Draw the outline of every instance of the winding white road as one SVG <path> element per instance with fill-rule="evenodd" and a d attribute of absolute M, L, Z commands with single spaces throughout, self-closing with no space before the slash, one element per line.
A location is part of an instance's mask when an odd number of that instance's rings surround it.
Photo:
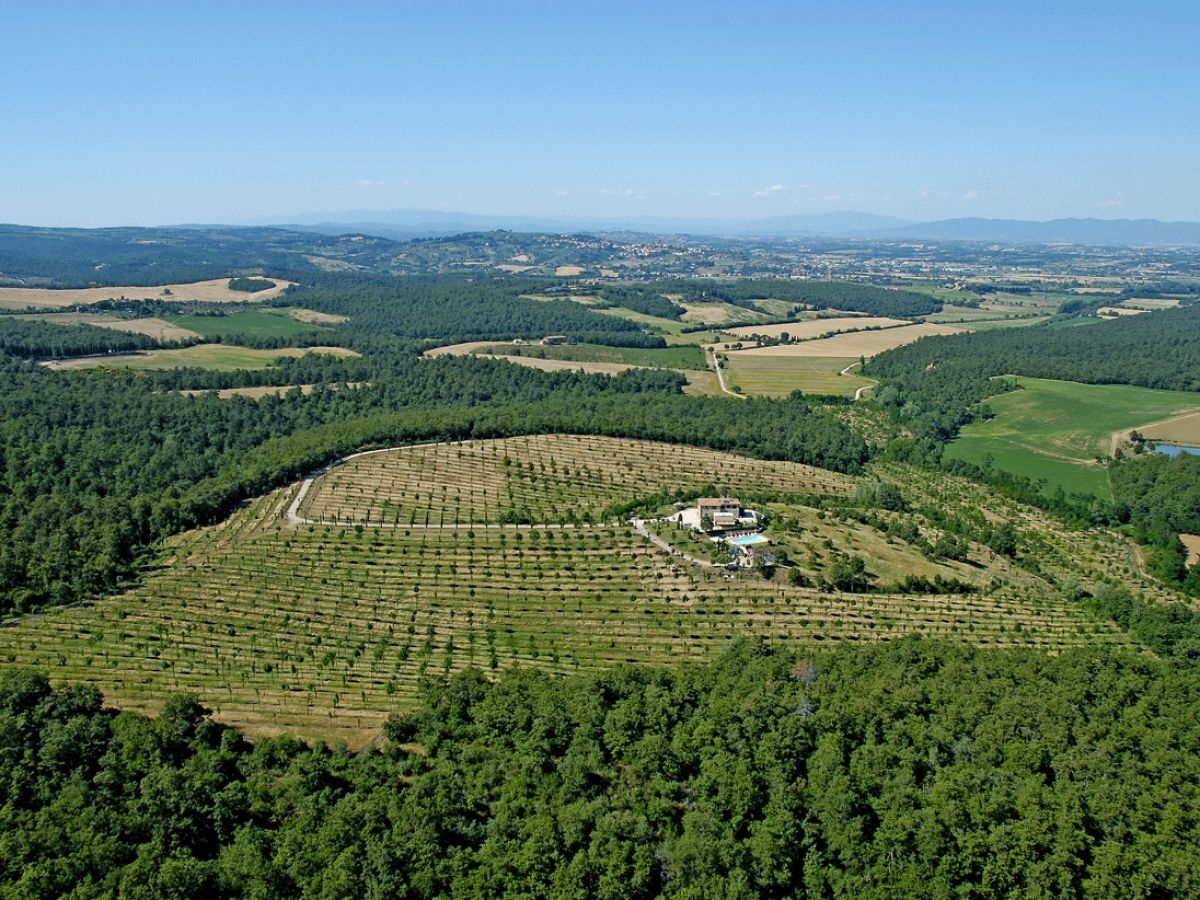
<path fill-rule="evenodd" d="M 715 351 L 711 346 L 705 348 L 706 355 L 706 359 L 710 368 L 714 371 L 717 376 L 720 388 L 724 393 L 744 400 L 748 398 L 744 394 L 740 394 L 729 389 L 725 381 L 723 368 L 719 364 Z"/>

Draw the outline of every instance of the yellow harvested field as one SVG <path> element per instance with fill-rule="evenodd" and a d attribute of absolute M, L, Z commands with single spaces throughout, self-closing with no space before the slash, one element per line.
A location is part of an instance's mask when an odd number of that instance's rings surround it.
<path fill-rule="evenodd" d="M 615 375 L 632 368 L 645 368 L 623 363 L 599 362 L 533 358 L 524 356 L 498 356 L 497 359 L 503 359 L 509 362 L 545 371 L 581 371 L 586 373 Z"/>
<path fill-rule="evenodd" d="M 786 334 L 795 339 L 806 340 L 845 331 L 896 327 L 908 324 L 903 320 L 886 317 L 864 316 L 846 316 L 840 317 L 808 320 L 796 322 L 756 326 L 743 326 L 727 329 L 727 333 L 742 336 L 761 335 L 774 338 Z"/>
<path fill-rule="evenodd" d="M 338 324 L 349 321 L 349 317 L 300 308 L 288 309 L 288 314 L 295 320 L 308 324 Z"/>
<path fill-rule="evenodd" d="M 1188 552 L 1187 566 L 1193 566 L 1200 565 L 1200 535 L 1185 534 L 1181 534 L 1180 538 Z"/>
<path fill-rule="evenodd" d="M 732 352 L 739 355 L 814 357 L 837 357 L 856 358 L 860 356 L 868 357 L 915 341 L 923 337 L 958 333 L 961 329 L 935 324 L 921 323 L 912 325 L 875 331 L 847 333 L 796 344 L 756 348 Z"/>
<path fill-rule="evenodd" d="M 1155 423 L 1137 429 L 1144 437 L 1154 440 L 1190 445 L 1200 445 L 1200 412 L 1193 412 Z"/>
<path fill-rule="evenodd" d="M 357 352 L 340 347 L 324 346 L 299 348 L 260 349 L 221 344 L 198 344 L 180 349 L 161 349 L 129 354 L 109 354 L 50 361 L 43 363 L 48 369 L 57 370 L 96 368 L 167 369 L 173 368 L 196 367 L 227 371 L 244 368 L 262 368 L 282 357 L 298 357 L 308 353 L 324 353 L 341 357 L 360 356 Z"/>
<path fill-rule="evenodd" d="M 75 289 L 23 288 L 0 287 L 0 309 L 61 308 L 82 304 L 90 304 L 123 297 L 133 300 L 152 299 L 175 301 L 197 300 L 207 302 L 229 302 L 233 303 L 256 302 L 276 297 L 294 283 L 281 279 L 270 278 L 277 287 L 251 294 L 228 289 L 228 277 L 191 283 L 154 286 L 122 286 Z"/>
<path fill-rule="evenodd" d="M 504 345 L 495 341 L 474 341 L 439 347 L 426 351 L 424 355 L 429 357 L 469 355 L 485 348 Z"/>
<path fill-rule="evenodd" d="M 1150 312 L 1150 310 L 1134 308 L 1120 307 L 1103 307 L 1098 310 L 1098 314 L 1105 317 L 1111 317 L 1130 316 L 1144 314 Z"/>
<path fill-rule="evenodd" d="M 584 267 L 573 265 L 561 265 L 555 268 L 555 276 L 564 277 L 578 276 L 584 272 Z"/>
<path fill-rule="evenodd" d="M 34 319 L 62 325 L 89 325 L 122 332 L 144 334 L 163 342 L 188 339 L 200 337 L 198 333 L 155 317 L 148 317 L 127 319 L 109 315 L 70 312 L 22 315 L 13 317 L 20 319 Z"/>
<path fill-rule="evenodd" d="M 1132 298 L 1124 302 L 1125 307 L 1139 308 L 1149 311 L 1172 308 L 1180 305 L 1182 298 L 1174 297 L 1161 297 L 1157 298 Z"/>

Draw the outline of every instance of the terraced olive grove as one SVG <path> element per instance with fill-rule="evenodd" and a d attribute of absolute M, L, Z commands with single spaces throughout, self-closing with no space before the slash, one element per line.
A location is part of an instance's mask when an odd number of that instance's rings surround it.
<path fill-rule="evenodd" d="M 47 669 L 55 680 L 94 683 L 119 707 L 154 711 L 170 691 L 193 690 L 223 718 L 252 734 L 289 733 L 362 745 L 374 739 L 389 712 L 414 706 L 421 678 L 475 666 L 491 671 L 529 665 L 560 673 L 601 670 L 625 662 L 667 663 L 714 656 L 741 634 L 805 645 L 860 642 L 917 634 L 991 647 L 1026 646 L 1053 652 L 1081 644 L 1130 644 L 1111 622 L 1095 619 L 1055 587 L 1075 570 L 1139 579 L 1117 536 L 1064 533 L 1035 511 L 986 497 L 1017 524 L 1022 541 L 1050 561 L 1037 576 L 971 543 L 968 561 L 945 570 L 972 580 L 972 590 L 959 594 L 844 593 L 794 585 L 782 571 L 771 578 L 686 562 L 648 542 L 614 513 L 615 505 L 650 496 L 650 504 L 664 502 L 658 490 L 669 483 L 769 495 L 781 517 L 808 515 L 810 529 L 796 541 L 821 553 L 864 552 L 866 545 L 840 546 L 839 520 L 812 505 L 847 503 L 856 480 L 796 464 L 765 462 L 683 446 L 573 436 L 541 436 L 474 443 L 423 446 L 359 456 L 315 478 L 297 505 L 304 482 L 259 499 L 221 525 L 174 538 L 159 566 L 129 593 L 15 620 L 0 631 L 0 659 Z M 982 487 L 895 467 L 875 472 L 900 485 L 914 503 L 979 509 Z M 287 515 L 294 506 L 331 524 L 296 523 Z M 511 509 L 529 513 L 532 525 L 502 524 Z M 911 547 L 878 533 L 890 553 L 916 553 Z M 911 514 L 932 537 L 937 530 L 916 511 Z"/>

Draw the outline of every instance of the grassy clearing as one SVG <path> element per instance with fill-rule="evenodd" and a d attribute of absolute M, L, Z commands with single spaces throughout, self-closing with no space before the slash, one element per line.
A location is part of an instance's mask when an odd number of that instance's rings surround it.
<path fill-rule="evenodd" d="M 766 314 L 753 310 L 722 302 L 704 302 L 686 303 L 682 302 L 678 305 L 683 306 L 686 311 L 682 318 L 685 323 L 692 324 L 700 324 L 723 325 L 729 323 L 751 321 L 758 319 L 765 320 L 769 318 Z"/>
<path fill-rule="evenodd" d="M 649 315 L 620 307 L 603 308 L 593 309 L 595 312 L 629 320 L 648 327 L 651 331 L 666 334 L 679 334 L 685 328 L 694 323 L 678 321 L 661 317 Z"/>
<path fill-rule="evenodd" d="M 75 289 L 20 288 L 0 287 L 0 309 L 44 309 L 96 303 L 104 300 L 124 298 L 135 300 L 148 299 L 240 303 L 257 302 L 278 296 L 293 283 L 272 277 L 277 287 L 251 294 L 228 289 L 228 277 L 197 282 L 154 286 L 122 286 Z"/>
<path fill-rule="evenodd" d="M 1200 445 L 1200 412 L 1176 417 L 1138 429 L 1145 437 L 1164 442 L 1192 446 Z"/>
<path fill-rule="evenodd" d="M 264 368 L 281 357 L 296 357 L 309 353 L 326 353 L 339 356 L 358 356 L 356 352 L 340 347 L 329 347 L 258 349 L 221 344 L 201 344 L 179 349 L 153 350 L 142 353 L 118 354 L 53 361 L 45 364 L 48 368 L 57 370 L 87 368 L 168 369 L 172 368 L 197 367 L 218 370 L 251 369 Z"/>
<path fill-rule="evenodd" d="M 300 322 L 317 325 L 335 325 L 348 321 L 350 317 L 301 308 L 289 308 L 285 311 L 294 319 Z"/>
<path fill-rule="evenodd" d="M 756 356 L 743 352 L 728 352 L 726 356 L 726 379 L 747 394 L 766 396 L 786 396 L 794 390 L 800 390 L 807 394 L 819 394 L 853 396 L 858 388 L 871 385 L 871 381 L 851 373 L 839 375 L 846 367 L 860 362 L 857 358 L 843 357 L 806 357 Z"/>
<path fill-rule="evenodd" d="M 664 663 L 711 657 L 740 634 L 809 645 L 870 641 L 915 634 L 987 646 L 1022 646 L 1055 651 L 1080 644 L 1128 643 L 1109 623 L 1096 621 L 1034 576 L 993 560 L 986 548 L 971 548 L 971 565 L 947 567 L 984 587 L 962 597 L 821 593 L 786 581 L 680 563 L 617 521 L 573 528 L 423 527 L 423 521 L 494 517 L 513 503 L 556 521 L 565 510 L 592 511 L 688 477 L 746 493 L 757 486 L 845 492 L 853 479 L 787 463 L 765 463 L 693 448 L 600 438 L 545 436 L 374 454 L 335 468 L 314 483 L 305 504 L 346 517 L 347 524 L 292 526 L 286 514 L 297 488 L 275 491 L 218 526 L 177 537 L 141 587 L 88 605 L 23 617 L 0 630 L 0 658 L 49 670 L 54 680 L 97 684 L 115 706 L 154 711 L 170 691 L 192 690 L 223 719 L 257 735 L 289 732 L 362 746 L 375 737 L 388 712 L 414 706 L 419 679 L 475 665 L 490 670 L 533 665 L 553 672 L 594 671 L 625 663 Z M 916 503 L 1006 510 L 1051 573 L 1123 566 L 1120 541 L 1105 534 L 1068 532 L 967 482 L 894 466 L 881 472 Z M 834 547 L 869 555 L 873 573 L 942 565 L 914 557 L 914 549 L 870 529 L 827 516 L 782 496 L 771 507 L 799 557 L 828 555 Z M 400 527 L 371 527 L 380 515 L 416 519 Z"/>
<path fill-rule="evenodd" d="M 327 330 L 316 325 L 298 320 L 288 314 L 288 309 L 246 309 L 220 316 L 207 316 L 195 315 L 170 317 L 169 321 L 178 326 L 199 334 L 206 338 L 227 338 L 242 335 L 261 337 L 292 337 Z"/>
<path fill-rule="evenodd" d="M 796 304 L 786 301 L 775 299 L 758 299 L 752 301 L 753 305 L 760 311 L 773 318 L 789 318 Z"/>
<path fill-rule="evenodd" d="M 684 393 L 695 396 L 721 396 L 722 392 L 716 374 L 709 370 L 688 370 L 686 374 L 688 381 L 684 388 Z"/>
<path fill-rule="evenodd" d="M 123 332 L 145 334 L 161 342 L 184 340 L 200 337 L 198 333 L 183 327 L 174 322 L 155 317 L 123 318 L 114 315 L 68 312 L 18 315 L 13 318 L 34 319 L 56 324 L 71 325 L 90 325 Z"/>
<path fill-rule="evenodd" d="M 982 465 L 989 456 L 997 469 L 1045 481 L 1049 493 L 1060 487 L 1065 491 L 1111 497 L 1105 466 L 1097 459 L 1105 459 L 1111 454 L 1116 434 L 1168 417 L 1200 409 L 1200 395 L 1184 392 L 1162 391 L 1123 385 L 1091 385 L 1061 381 L 1021 378 L 1017 380 L 1022 389 L 989 399 L 988 404 L 996 416 L 992 420 L 969 425 L 947 449 L 947 456 Z"/>

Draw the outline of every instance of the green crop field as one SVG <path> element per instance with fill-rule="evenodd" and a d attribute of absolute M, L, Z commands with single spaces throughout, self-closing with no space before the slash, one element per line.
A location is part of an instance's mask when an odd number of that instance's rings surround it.
<path fill-rule="evenodd" d="M 259 337 L 287 337 L 329 330 L 313 324 L 302 322 L 290 316 L 287 309 L 246 309 L 219 316 L 208 316 L 192 315 L 167 317 L 171 323 L 202 335 L 206 338 L 225 338 L 241 335 L 249 335 Z"/>
<path fill-rule="evenodd" d="M 847 367 L 860 362 L 856 357 L 801 357 L 754 355 L 730 351 L 726 356 L 726 376 L 733 386 L 740 387 L 745 394 L 765 396 L 786 396 L 796 389 L 808 394 L 825 394 L 853 396 L 858 388 L 873 385 L 872 381 L 854 374 L 857 367 L 845 375 L 838 374 Z"/>
<path fill-rule="evenodd" d="M 1116 434 L 1200 408 L 1200 394 L 1155 390 L 1123 385 L 1091 385 L 1072 382 L 1018 378 L 1021 389 L 988 399 L 988 405 L 996 416 L 991 420 L 968 425 L 946 451 L 947 457 L 983 465 L 989 457 L 995 468 L 1035 479 L 1045 479 L 1047 492 L 1061 488 L 1068 493 L 1088 493 L 1111 498 L 1106 469 L 1100 459 L 1106 459 L 1115 447 Z"/>
<path fill-rule="evenodd" d="M 819 497 L 846 498 L 856 480 L 796 464 L 758 461 L 690 447 L 604 438 L 549 435 L 465 444 L 421 446 L 358 456 L 302 484 L 274 491 L 220 525 L 176 537 L 139 587 L 86 605 L 27 615 L 0 629 L 0 659 L 47 669 L 55 680 L 97 684 L 112 704 L 154 711 L 170 691 L 192 690 L 223 719 L 258 735 L 284 732 L 363 745 L 375 737 L 388 712 L 414 706 L 421 677 L 476 666 L 493 671 L 520 664 L 560 673 L 601 669 L 626 662 L 667 663 L 714 656 L 739 634 L 813 645 L 920 634 L 987 646 L 1025 646 L 1056 650 L 1084 643 L 1129 643 L 1111 623 L 1095 619 L 1039 578 L 974 544 L 962 564 L 925 559 L 915 547 L 864 524 L 815 509 Z M 733 574 L 663 552 L 613 513 L 613 505 L 666 488 L 768 492 L 774 541 L 807 568 L 844 551 L 865 554 L 870 572 L 943 574 L 975 584 L 970 593 L 933 596 L 825 592 L 748 572 Z M 895 467 L 881 472 L 921 508 L 976 508 L 986 502 L 1018 525 L 1022 546 L 1036 550 L 1047 578 L 1081 570 L 1122 577 L 1146 592 L 1119 537 L 1073 531 L 966 482 Z M 937 530 L 915 511 L 911 518 L 931 540 Z M 503 524 L 514 508 L 535 526 Z M 660 528 L 685 553 L 691 538 Z"/>

